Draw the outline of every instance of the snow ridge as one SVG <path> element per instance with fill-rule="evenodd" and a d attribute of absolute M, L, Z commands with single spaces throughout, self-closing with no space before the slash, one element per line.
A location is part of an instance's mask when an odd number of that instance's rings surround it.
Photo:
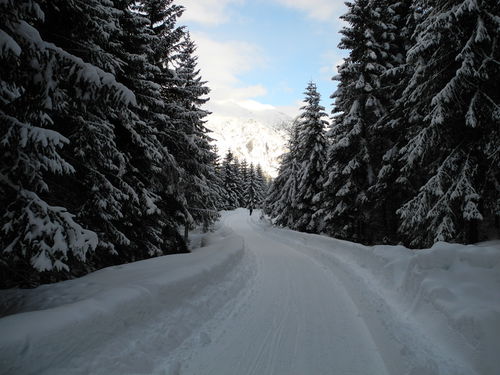
<path fill-rule="evenodd" d="M 300 251 L 316 259 L 341 278 L 364 317 L 377 342 L 381 343 L 380 350 L 391 372 L 415 375 L 453 375 L 492 374 L 500 372 L 498 357 L 498 338 L 500 334 L 500 299 L 498 295 L 500 288 L 500 247 L 498 241 L 475 245 L 463 245 L 438 242 L 430 249 L 414 251 L 401 246 L 377 246 L 371 247 L 314 234 L 300 234 L 286 228 L 266 231 L 281 241 L 292 244 Z M 398 360 L 395 350 L 399 351 L 405 361 Z M 265 230 L 265 224 L 254 223 Z M 378 316 L 371 316 L 374 309 Z"/>
<path fill-rule="evenodd" d="M 244 254 L 243 239 L 224 227 L 208 237 L 208 241 L 216 243 L 197 250 L 193 254 L 172 255 L 104 269 L 78 279 L 55 284 L 67 292 L 62 294 L 49 285 L 39 291 L 49 303 L 43 310 L 26 312 L 8 316 L 0 319 L 0 373 L 5 374 L 17 373 L 30 374 L 50 373 L 55 374 L 75 373 L 75 369 L 84 373 L 104 373 L 113 367 L 119 374 L 122 367 L 125 372 L 133 370 L 139 373 L 151 373 L 164 356 L 181 344 L 200 325 L 221 308 L 243 288 L 249 277 L 249 271 L 237 267 Z M 64 304 L 64 294 L 72 294 L 72 289 L 77 299 Z M 142 337 L 140 342 L 131 342 L 130 337 Z M 93 358 L 93 363 L 86 363 L 83 358 Z M 79 294 L 83 290 L 90 290 L 85 294 Z M 159 323 L 164 330 L 158 331 Z"/>

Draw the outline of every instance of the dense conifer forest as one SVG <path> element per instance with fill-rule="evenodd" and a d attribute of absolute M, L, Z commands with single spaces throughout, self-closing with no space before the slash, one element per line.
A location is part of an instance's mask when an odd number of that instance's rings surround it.
<path fill-rule="evenodd" d="M 270 184 L 260 167 L 236 159 L 230 150 L 221 162 L 205 125 L 210 90 L 198 68 L 196 47 L 187 28 L 178 23 L 184 9 L 173 0 L 2 0 L 0 8 L 0 287 L 29 287 L 79 276 L 104 267 L 163 255 L 190 251 L 183 230 L 200 226 L 207 230 L 218 219 L 218 210 L 261 206 L 276 225 L 367 244 L 400 243 L 413 247 L 427 247 L 438 241 L 472 243 L 499 235 L 500 218 L 500 7 L 497 0 L 354 0 L 348 3 L 340 47 L 349 53 L 334 79 L 338 84 L 329 122 L 314 83 L 308 83 L 300 116 L 294 121 L 287 154 L 283 155 L 279 176 Z"/>
<path fill-rule="evenodd" d="M 266 210 L 276 224 L 314 233 L 326 233 L 334 237 L 367 244 L 400 243 L 413 247 L 427 247 L 438 241 L 472 243 L 498 236 L 500 224 L 500 92 L 497 87 L 500 80 L 500 6 L 497 0 L 426 1 L 422 0 L 357 0 L 346 3 L 349 11 L 341 18 L 346 22 L 339 47 L 349 52 L 335 79 L 339 87 L 333 94 L 334 104 L 330 126 L 325 130 L 321 119 L 326 117 L 315 96 L 314 85 L 309 85 L 305 94 L 307 104 L 295 125 L 289 145 L 289 153 L 284 155 L 279 175 L 275 180 L 266 203 Z"/>
<path fill-rule="evenodd" d="M 85 1 L 24 1 L 10 0 L 0 3 L 1 34 L 0 56 L 1 99 L 0 103 L 1 133 L 0 201 L 2 234 L 0 240 L 2 254 L 0 266 L 2 286 L 30 286 L 80 275 L 105 266 L 189 250 L 179 228 L 201 225 L 207 228 L 218 218 L 217 210 L 233 205 L 227 201 L 222 178 L 217 172 L 217 157 L 204 121 L 208 113 L 201 107 L 208 99 L 209 90 L 197 67 L 196 48 L 186 28 L 177 24 L 184 9 L 170 0 L 122 1 L 99 0 Z M 243 204 L 243 197 L 238 195 L 238 206 Z"/>

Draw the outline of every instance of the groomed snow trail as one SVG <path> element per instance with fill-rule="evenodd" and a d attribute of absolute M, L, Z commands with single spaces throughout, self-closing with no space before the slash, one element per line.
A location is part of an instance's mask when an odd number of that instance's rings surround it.
<path fill-rule="evenodd" d="M 234 311 L 216 316 L 199 340 L 193 340 L 167 361 L 161 373 L 179 375 L 302 375 L 306 374 L 323 375 L 388 374 L 380 353 L 360 313 L 341 283 L 331 271 L 309 256 L 271 236 L 254 224 L 255 214 L 251 218 L 246 210 L 238 210 L 232 214 L 225 216 L 223 225 L 227 226 L 244 239 L 247 256 L 254 258 L 256 268 L 253 281 L 248 284 L 246 293 L 240 293 L 239 300 L 231 305 Z"/>
<path fill-rule="evenodd" d="M 0 364 L 0 375 L 136 375 L 281 375 L 487 375 L 500 374 L 497 350 L 500 327 L 500 307 L 497 296 L 500 282 L 500 247 L 496 243 L 474 246 L 439 243 L 431 249 L 415 252 L 399 246 L 368 247 L 345 241 L 273 227 L 259 217 L 258 210 L 250 217 L 246 209 L 223 213 L 215 231 L 207 235 L 193 234 L 194 253 L 165 256 L 103 269 L 80 278 L 33 289 L 0 291 Z"/>

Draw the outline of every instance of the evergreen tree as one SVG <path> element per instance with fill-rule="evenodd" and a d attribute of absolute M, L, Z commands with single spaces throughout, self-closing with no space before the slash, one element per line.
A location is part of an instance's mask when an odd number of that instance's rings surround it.
<path fill-rule="evenodd" d="M 295 197 L 297 204 L 298 217 L 293 227 L 299 231 L 318 232 L 320 225 L 320 217 L 315 215 L 320 208 L 321 198 L 323 190 L 323 170 L 326 158 L 326 150 L 325 127 L 328 123 L 323 117 L 325 117 L 324 108 L 320 104 L 320 96 L 314 83 L 310 82 L 307 87 L 305 93 L 305 105 L 301 108 L 302 112 L 299 118 L 297 145 L 297 163 L 299 167 Z"/>
<path fill-rule="evenodd" d="M 268 185 L 260 164 L 259 163 L 255 169 L 255 175 L 257 190 L 257 204 L 255 207 L 259 208 L 262 206 L 265 199 L 268 188 Z"/>
<path fill-rule="evenodd" d="M 292 228 L 298 217 L 296 194 L 298 182 L 299 166 L 297 159 L 298 147 L 298 123 L 294 122 L 288 144 L 288 152 L 282 155 L 278 175 L 270 187 L 268 196 L 265 201 L 265 213 L 269 215 L 273 220 L 274 224 L 281 226 Z"/>
<path fill-rule="evenodd" d="M 188 223 L 203 224 L 206 229 L 218 216 L 216 212 L 217 203 L 220 199 L 215 185 L 217 180 L 212 162 L 214 158 L 209 131 L 204 124 L 204 118 L 210 113 L 200 108 L 208 101 L 207 96 L 209 92 L 206 82 L 202 81 L 197 68 L 197 58 L 194 54 L 196 49 L 188 34 L 185 34 L 181 47 L 180 55 L 177 60 L 178 64 L 176 71 L 176 87 L 171 88 L 171 92 L 175 94 L 175 111 L 172 116 L 176 115 L 174 122 L 179 133 L 175 151 L 176 158 L 183 169 L 182 178 L 182 191 L 187 203 L 187 211 Z"/>
<path fill-rule="evenodd" d="M 42 9 L 41 3 L 33 0 L 18 1 L 4 1 L 0 6 L 0 19 L 2 27 L 0 58 L 1 85 L 0 116 L 4 125 L 0 131 L 0 149 L 3 156 L 0 169 L 0 198 L 2 235 L 0 241 L 2 282 L 25 286 L 57 279 L 86 261 L 89 253 L 97 247 L 97 237 L 95 233 L 80 227 L 66 208 L 52 204 L 61 200 L 52 192 L 53 182 L 74 173 L 75 169 L 62 155 L 61 149 L 70 141 L 56 130 L 60 119 L 73 112 L 84 113 L 89 109 L 101 106 L 124 108 L 129 104 L 135 104 L 135 98 L 131 91 L 116 82 L 113 76 L 56 45 L 48 33 L 41 34 L 37 28 L 43 28 L 44 17 L 50 18 L 51 7 Z M 87 9 L 70 2 L 65 9 L 64 20 L 88 20 Z"/>
<path fill-rule="evenodd" d="M 62 150 L 64 157 L 70 160 L 75 169 L 74 178 L 52 179 L 51 197 L 59 205 L 73 208 L 77 213 L 77 219 L 88 228 L 97 233 L 99 241 L 96 253 L 102 257 L 103 254 L 117 256 L 117 248 L 129 246 L 130 242 L 121 223 L 124 216 L 125 206 L 129 198 L 137 195 L 135 190 L 122 178 L 130 159 L 125 150 L 122 150 L 117 142 L 113 120 L 120 113 L 127 113 L 131 108 L 110 108 L 109 102 L 92 103 L 81 109 L 75 108 L 55 118 L 54 125 L 58 131 L 69 139 L 70 144 Z M 109 1 L 93 0 L 81 4 L 79 13 L 70 11 L 74 4 L 64 1 L 57 1 L 45 3 L 45 23 L 40 26 L 41 33 L 49 38 L 60 47 L 73 52 L 77 56 L 115 76 L 121 70 L 121 61 L 116 57 L 117 41 L 123 32 L 120 20 L 121 12 Z M 92 269 L 94 264 L 84 267 Z M 96 262 L 93 256 L 89 261 Z"/>
<path fill-rule="evenodd" d="M 235 192 L 238 198 L 238 203 L 237 207 L 245 207 L 245 186 L 242 174 L 242 167 L 241 169 L 240 161 L 236 158 L 234 158 L 234 164 L 233 166 L 235 182 Z"/>
<path fill-rule="evenodd" d="M 222 166 L 221 166 L 219 154 L 217 146 L 215 144 L 211 146 L 213 151 L 211 161 L 210 161 L 215 173 L 214 177 L 214 181 L 213 185 L 215 190 L 216 190 L 218 199 L 216 203 L 216 207 L 217 211 L 223 210 L 227 206 L 226 197 L 226 192 L 224 186 L 222 174 Z"/>
<path fill-rule="evenodd" d="M 387 110 L 385 115 L 374 124 L 374 130 L 378 136 L 377 140 L 382 147 L 376 158 L 378 168 L 375 180 L 368 190 L 368 195 L 370 202 L 370 218 L 371 239 L 375 242 L 399 242 L 397 230 L 399 219 L 396 213 L 397 209 L 415 192 L 408 180 L 401 177 L 400 170 L 402 166 L 400 161 L 399 152 L 406 142 L 407 132 L 409 121 L 407 115 L 406 104 L 402 97 L 402 93 L 407 87 L 414 70 L 412 65 L 405 60 L 414 39 L 414 31 L 421 13 L 414 5 L 412 0 L 396 0 L 388 2 L 387 11 L 383 13 L 389 35 L 390 45 L 389 54 L 390 62 L 381 77 L 382 86 L 380 92 L 384 96 Z"/>
<path fill-rule="evenodd" d="M 184 7 L 174 3 L 174 0 L 141 0 L 134 3 L 138 11 L 146 15 L 150 22 L 149 26 L 157 37 L 156 43 L 153 50 L 152 61 L 158 68 L 155 82 L 163 86 L 168 86 L 168 83 L 175 79 L 175 72 L 172 68 L 175 52 L 179 50 L 180 45 L 186 31 L 184 27 L 177 25 L 177 22 L 184 12 Z"/>
<path fill-rule="evenodd" d="M 417 3 L 428 12 L 417 28 L 416 42 L 408 54 L 408 61 L 416 67 L 408 87 L 403 94 L 408 107 L 411 124 L 409 142 L 400 150 L 403 164 L 402 175 L 420 188 L 418 194 L 406 203 L 398 212 L 402 220 L 400 228 L 401 234 L 414 246 L 427 246 L 436 241 L 474 242 L 499 218 L 499 128 L 500 119 L 499 112 L 500 94 L 496 84 L 500 76 L 500 57 L 499 26 L 500 8 L 496 0 L 460 0 L 448 1 L 441 0 L 432 3 L 431 8 L 426 0 Z"/>
<path fill-rule="evenodd" d="M 257 184 L 256 171 L 254 167 L 253 163 L 251 163 L 248 172 L 248 176 L 247 181 L 245 187 L 245 197 L 246 207 L 250 209 L 254 209 L 258 207 L 259 201 L 259 188 Z"/>
<path fill-rule="evenodd" d="M 232 210 L 238 208 L 240 205 L 241 193 L 241 188 L 238 169 L 235 163 L 235 159 L 233 154 L 231 150 L 228 150 L 222 164 L 222 177 L 223 185 L 225 193 L 226 201 L 226 206 L 223 208 L 227 210 Z"/>
<path fill-rule="evenodd" d="M 245 195 L 242 207 L 248 207 L 248 202 L 247 198 L 246 189 L 248 185 L 250 176 L 250 172 L 248 164 L 248 163 L 244 158 L 240 164 L 240 174 L 242 182 L 244 189 Z"/>
<path fill-rule="evenodd" d="M 339 76 L 334 78 L 339 81 L 338 90 L 332 96 L 335 100 L 335 107 L 332 113 L 337 114 L 328 135 L 332 144 L 329 150 L 326 168 L 325 186 L 326 192 L 325 203 L 321 213 L 325 218 L 325 228 L 328 233 L 336 237 L 363 242 L 370 242 L 370 206 L 368 190 L 374 182 L 382 155 L 388 146 L 374 124 L 387 113 L 389 102 L 383 84 L 382 77 L 386 70 L 393 67 L 402 57 L 390 55 L 393 38 L 393 31 L 385 22 L 388 10 L 386 1 L 378 0 L 357 0 L 347 3 L 348 13 L 341 17 L 349 24 L 341 32 L 343 36 L 338 48 L 351 50 L 349 56 L 339 68 Z"/>
<path fill-rule="evenodd" d="M 1 65 L 0 115 L 5 126 L 0 133 L 0 148 L 4 156 L 0 165 L 0 187 L 2 210 L 1 262 L 2 282 L 27 285 L 69 277 L 111 264 L 131 261 L 186 249 L 177 227 L 188 220 L 208 224 L 215 219 L 214 208 L 221 205 L 221 181 L 216 172 L 216 156 L 203 119 L 207 113 L 200 108 L 208 91 L 197 70 L 193 44 L 176 22 L 184 9 L 169 0 L 91 0 L 84 2 L 22 0 L 2 2 L 1 7 L 0 55 Z"/>
<path fill-rule="evenodd" d="M 115 5 L 120 11 L 120 24 L 123 30 L 118 41 L 119 48 L 116 52 L 118 58 L 124 63 L 117 73 L 118 79 L 135 92 L 138 104 L 129 111 L 121 113 L 114 120 L 118 142 L 127 153 L 129 161 L 123 177 L 124 181 L 134 189 L 135 194 L 127 202 L 122 223 L 131 242 L 129 246 L 120 250 L 120 260 L 133 261 L 163 254 L 183 248 L 184 244 L 176 228 L 180 220 L 174 216 L 175 209 L 181 205 L 175 194 L 180 176 L 180 168 L 177 162 L 159 136 L 158 124 L 168 123 L 164 108 L 160 87 L 155 81 L 158 68 L 152 61 L 155 46 L 160 42 L 150 26 L 150 21 L 146 16 L 135 9 L 137 2 L 129 0 L 115 0 Z"/>
<path fill-rule="evenodd" d="M 296 213 L 295 215 L 296 207 L 295 192 L 297 188 L 297 177 L 298 173 L 297 158 L 297 147 L 298 129 L 297 122 L 294 120 L 288 141 L 288 152 L 282 155 L 278 171 L 278 175 L 274 180 L 269 189 L 269 193 L 264 203 L 264 212 L 273 219 L 274 224 L 285 227 L 291 227 L 295 221 Z"/>

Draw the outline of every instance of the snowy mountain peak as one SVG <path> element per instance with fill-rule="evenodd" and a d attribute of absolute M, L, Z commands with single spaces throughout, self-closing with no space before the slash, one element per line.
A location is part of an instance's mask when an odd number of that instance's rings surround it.
<path fill-rule="evenodd" d="M 291 117 L 272 106 L 249 100 L 231 103 L 223 103 L 223 111 L 218 111 L 217 103 L 209 109 L 214 113 L 207 120 L 206 127 L 212 131 L 211 136 L 215 141 L 221 157 L 225 155 L 230 148 L 237 158 L 255 164 L 260 164 L 264 172 L 272 177 L 276 177 L 279 164 L 279 157 L 286 151 L 287 133 L 292 121 Z"/>

